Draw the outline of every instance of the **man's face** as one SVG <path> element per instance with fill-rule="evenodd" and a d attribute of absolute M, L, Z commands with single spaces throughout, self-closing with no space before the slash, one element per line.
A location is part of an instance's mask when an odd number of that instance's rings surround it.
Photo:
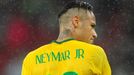
<path fill-rule="evenodd" d="M 97 38 L 97 34 L 95 30 L 96 20 L 95 21 L 95 17 L 93 13 L 94 12 L 87 12 L 87 18 L 83 20 L 80 20 L 79 26 L 75 29 L 76 34 L 75 32 L 76 36 L 74 37 L 78 40 L 89 43 L 93 43 L 94 39 Z"/>

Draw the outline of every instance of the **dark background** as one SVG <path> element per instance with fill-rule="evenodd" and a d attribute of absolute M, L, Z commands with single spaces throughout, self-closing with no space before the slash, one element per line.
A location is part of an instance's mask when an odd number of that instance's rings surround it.
<path fill-rule="evenodd" d="M 0 75 L 19 75 L 21 74 L 21 70 L 22 62 L 27 53 L 41 46 L 50 42 L 51 41 L 56 39 L 58 35 L 59 30 L 58 29 L 58 25 L 57 16 L 60 11 L 67 2 L 74 1 L 72 0 L 0 0 Z M 94 12 L 96 16 L 97 22 L 96 30 L 98 34 L 98 38 L 96 39 L 95 44 L 99 45 L 104 48 L 109 60 L 112 70 L 113 75 L 134 75 L 134 38 L 134 34 L 133 36 L 134 30 L 134 0 L 80 0 L 82 1 L 86 1 L 93 5 L 94 7 Z"/>

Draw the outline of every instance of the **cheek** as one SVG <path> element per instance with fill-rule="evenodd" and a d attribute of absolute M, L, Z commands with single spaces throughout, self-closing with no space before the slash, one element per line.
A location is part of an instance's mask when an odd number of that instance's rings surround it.
<path fill-rule="evenodd" d="M 87 27 L 87 28 L 84 29 L 83 33 L 85 36 L 85 38 L 91 38 L 92 36 L 92 29 Z"/>
<path fill-rule="evenodd" d="M 80 31 L 81 35 L 84 35 L 80 37 L 86 38 L 89 38 L 91 36 L 92 30 L 91 32 L 92 29 L 88 22 L 85 22 L 81 24 Z"/>

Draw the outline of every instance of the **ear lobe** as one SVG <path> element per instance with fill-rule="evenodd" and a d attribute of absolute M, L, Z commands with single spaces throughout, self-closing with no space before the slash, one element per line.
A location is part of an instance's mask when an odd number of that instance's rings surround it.
<path fill-rule="evenodd" d="M 74 16 L 72 19 L 72 23 L 75 29 L 76 28 L 77 28 L 79 24 L 80 20 L 79 16 Z"/>

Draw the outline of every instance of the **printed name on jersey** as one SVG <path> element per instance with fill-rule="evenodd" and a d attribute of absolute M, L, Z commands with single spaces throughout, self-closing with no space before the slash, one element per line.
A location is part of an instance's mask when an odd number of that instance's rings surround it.
<path fill-rule="evenodd" d="M 72 59 L 70 58 L 80 59 L 80 58 L 84 59 L 84 49 L 76 49 L 75 51 L 75 55 L 76 56 L 72 57 L 71 54 L 70 50 L 62 51 L 64 52 L 60 51 L 56 53 L 55 54 L 52 50 L 50 53 L 45 53 L 38 55 L 37 54 L 35 58 L 36 60 L 36 64 L 48 63 L 49 62 L 58 61 L 58 62 L 67 60 Z"/>

